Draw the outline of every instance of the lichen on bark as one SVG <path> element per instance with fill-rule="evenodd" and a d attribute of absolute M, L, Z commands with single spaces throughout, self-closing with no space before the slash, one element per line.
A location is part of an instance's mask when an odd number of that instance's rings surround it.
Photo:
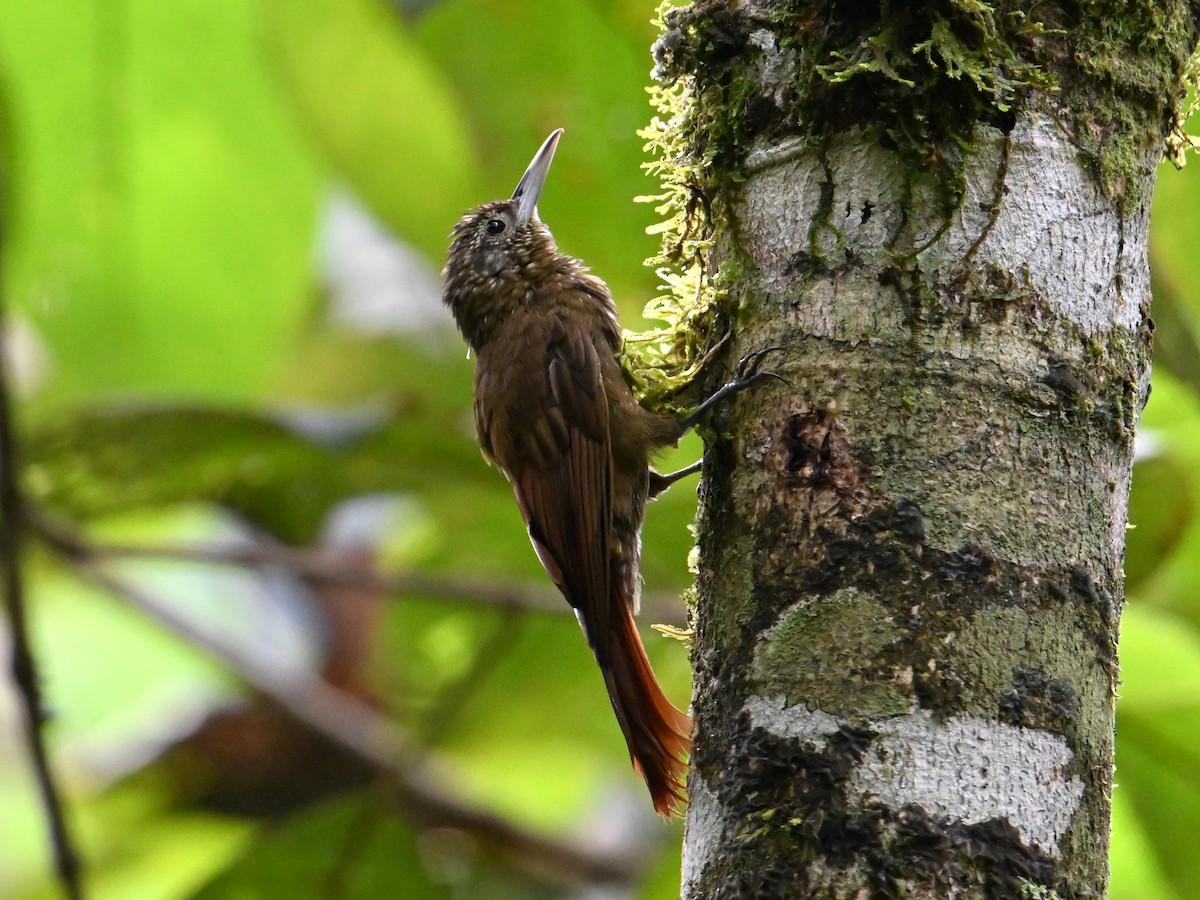
<path fill-rule="evenodd" d="M 665 259 L 692 267 L 686 291 L 658 310 L 706 309 L 715 327 L 692 348 L 706 359 L 733 326 L 729 354 L 784 343 L 788 354 L 772 364 L 788 379 L 744 394 L 713 423 L 701 494 L 695 649 L 697 738 L 690 786 L 702 802 L 690 813 L 685 894 L 692 896 L 944 896 L 950 886 L 971 896 L 1087 896 L 1103 893 L 1125 514 L 1134 431 L 1147 391 L 1151 330 L 1146 252 L 1147 202 L 1200 26 L 1200 7 L 1180 1 L 1035 5 L 958 0 L 872 6 L 811 0 L 706 1 L 667 11 L 656 57 L 671 105 L 657 123 L 674 218 L 665 229 Z M 965 766 L 960 795 L 951 790 L 956 765 Z M 1014 767 L 1009 782 L 987 772 Z"/>
<path fill-rule="evenodd" d="M 722 344 L 736 315 L 724 286 L 737 281 L 737 253 L 716 252 L 716 240 L 732 224 L 722 204 L 723 188 L 739 181 L 752 146 L 779 134 L 798 136 L 815 148 L 847 125 L 843 108 L 874 109 L 869 126 L 906 159 L 905 172 L 930 167 L 947 209 L 954 207 L 963 187 L 961 166 L 968 132 L 975 122 L 1007 114 L 1016 93 L 1031 87 L 1053 88 L 1053 77 L 1019 56 L 997 25 L 997 18 L 1020 19 L 1019 33 L 1033 37 L 1044 30 L 1019 11 L 998 12 L 971 0 L 889 9 L 886 3 L 878 14 L 852 13 L 840 21 L 819 22 L 819 3 L 758 1 L 736 15 L 719 2 L 683 6 L 664 0 L 657 19 L 664 32 L 655 46 L 654 120 L 642 133 L 653 160 L 646 166 L 660 181 L 660 193 L 639 199 L 652 202 L 663 219 L 654 231 L 662 236 L 662 251 L 651 261 L 664 281 L 664 292 L 646 307 L 646 317 L 664 323 L 660 328 L 630 336 L 630 349 L 640 357 L 632 372 L 647 402 L 660 405 L 687 387 Z M 971 31 L 974 40 L 964 41 L 958 32 Z M 870 96 L 873 102 L 864 108 L 859 99 Z"/>
<path fill-rule="evenodd" d="M 1007 133 L 1014 121 L 1013 109 L 1030 100 L 1059 109 L 1059 122 L 1069 125 L 1073 144 L 1088 159 L 1104 195 L 1123 205 L 1137 200 L 1132 185 L 1146 173 L 1146 133 L 1179 164 L 1194 141 L 1185 132 L 1180 97 L 1200 76 L 1188 35 L 1196 26 L 1186 0 L 1096 0 L 1072 4 L 937 0 L 931 3 L 838 4 L 809 0 L 756 0 L 736 6 L 716 0 L 686 4 L 663 0 L 656 19 L 663 31 L 654 48 L 653 122 L 642 132 L 661 191 L 643 199 L 657 204 L 662 248 L 652 263 L 663 278 L 663 292 L 647 305 L 646 316 L 662 326 L 630 337 L 637 364 L 630 369 L 648 404 L 664 405 L 691 385 L 722 345 L 738 312 L 726 289 L 737 281 L 738 245 L 724 201 L 727 190 L 742 180 L 756 150 L 783 138 L 822 154 L 829 141 L 849 130 L 867 129 L 876 143 L 894 152 L 916 206 L 933 196 L 943 222 L 963 203 L 975 129 L 986 124 Z M 896 271 L 919 296 L 929 292 L 901 254 Z M 820 215 L 812 220 L 812 233 L 837 234 L 837 227 Z"/>

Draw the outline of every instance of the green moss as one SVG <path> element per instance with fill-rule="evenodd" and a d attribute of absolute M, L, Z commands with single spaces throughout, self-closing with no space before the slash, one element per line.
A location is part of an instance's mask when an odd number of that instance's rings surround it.
<path fill-rule="evenodd" d="M 1021 723 L 1049 729 L 1072 738 L 1076 747 L 1094 753 L 1111 742 L 1110 695 L 1109 673 L 1092 650 L 1094 643 L 1085 624 L 1058 609 L 998 608 L 984 609 L 964 623 L 945 661 L 969 690 L 963 707 L 990 716 L 1007 703 L 1020 686 L 1015 672 L 999 661 L 1019 659 L 1028 667 L 1071 687 L 1081 696 L 1070 721 L 1050 720 L 1051 711 L 1031 702 L 1025 712 L 1032 720 Z"/>
<path fill-rule="evenodd" d="M 645 314 L 663 326 L 629 338 L 634 383 L 649 404 L 661 406 L 687 388 L 722 346 L 738 308 L 726 286 L 737 281 L 735 241 L 717 247 L 717 236 L 735 232 L 723 201 L 745 173 L 745 159 L 756 141 L 774 136 L 800 137 L 821 150 L 832 136 L 852 127 L 868 127 L 903 156 L 915 180 L 928 171 L 947 219 L 962 197 L 967 136 L 976 122 L 1003 120 L 1025 90 L 1053 88 L 1053 77 L 1024 56 L 1014 40 L 1029 41 L 1045 32 L 1022 11 L 971 0 L 944 0 L 839 12 L 840 17 L 818 22 L 824 5 L 808 0 L 781 0 L 757 5 L 753 17 L 732 4 L 702 3 L 681 7 L 667 0 L 659 9 L 660 38 L 655 47 L 657 85 L 650 89 L 656 116 L 642 133 L 652 160 L 646 168 L 660 180 L 660 193 L 640 199 L 656 203 L 663 248 L 651 261 L 664 281 L 664 293 L 650 303 Z M 815 251 L 812 259 L 819 265 L 830 265 Z"/>
<path fill-rule="evenodd" d="M 1021 900 L 1060 900 L 1061 895 L 1055 890 L 1042 885 L 1037 884 L 1026 879 L 1022 878 L 1020 882 Z"/>
<path fill-rule="evenodd" d="M 662 279 L 662 293 L 648 303 L 645 316 L 662 324 L 646 332 L 626 334 L 627 370 L 644 403 L 655 408 L 666 407 L 693 383 L 722 344 L 729 330 L 730 313 L 726 287 L 741 274 L 736 268 L 714 266 L 710 259 L 718 223 L 705 187 L 705 160 L 689 147 L 690 129 L 683 126 L 694 114 L 690 79 L 681 79 L 650 87 L 651 101 L 656 113 L 650 124 L 640 131 L 652 160 L 643 166 L 660 182 L 660 192 L 636 199 L 654 204 L 661 221 L 648 231 L 661 236 L 661 252 L 647 261 Z M 665 30 L 663 18 L 673 5 L 668 0 L 660 7 L 657 25 Z"/>
<path fill-rule="evenodd" d="M 1106 195 L 1124 207 L 1141 195 L 1136 183 L 1146 176 L 1157 152 L 1178 125 L 1178 113 L 1197 39 L 1197 26 L 1185 0 L 1087 0 L 1081 3 L 1074 20 L 1067 22 L 1070 36 L 1063 41 L 1061 68 L 1063 84 L 1072 103 L 1073 133 L 1082 150 L 1093 159 L 1097 176 Z"/>
<path fill-rule="evenodd" d="M 910 683 L 890 672 L 863 672 L 860 661 L 879 657 L 884 649 L 903 636 L 880 603 L 848 588 L 829 597 L 795 605 L 786 610 L 764 637 L 755 658 L 753 674 L 757 682 L 756 690 L 764 694 L 799 692 L 790 702 L 802 699 L 827 713 L 846 716 L 878 716 L 908 712 L 914 704 Z"/>
<path fill-rule="evenodd" d="M 652 405 L 663 405 L 685 390 L 720 349 L 738 312 L 726 269 L 736 257 L 736 228 L 725 203 L 743 177 L 752 148 L 783 139 L 800 140 L 822 154 L 833 136 L 862 128 L 898 155 L 909 178 L 909 198 L 915 210 L 930 203 L 948 222 L 964 193 L 964 167 L 975 128 L 983 123 L 1008 132 L 1024 105 L 1045 107 L 1068 126 L 1074 141 L 1091 161 L 1098 185 L 1124 212 L 1143 195 L 1139 186 L 1162 145 L 1177 163 L 1198 142 L 1183 129 L 1188 106 L 1178 102 L 1185 87 L 1200 82 L 1200 58 L 1196 57 L 1197 27 L 1184 0 L 1094 0 L 1030 5 L 1012 0 L 931 0 L 927 3 L 833 4 L 811 0 L 763 0 L 752 7 L 716 0 L 681 6 L 668 0 L 659 8 L 653 121 L 643 132 L 661 190 L 652 197 L 661 216 L 662 251 L 651 262 L 663 277 L 664 291 L 646 310 L 662 327 L 630 338 L 630 351 L 639 358 L 634 382 Z M 911 265 L 915 241 L 901 241 L 897 268 L 913 285 L 913 298 L 922 300 L 922 274 Z M 812 265 L 832 266 L 815 239 L 824 227 L 818 214 L 810 232 Z"/>
<path fill-rule="evenodd" d="M 1179 105 L 1172 128 L 1166 143 L 1166 158 L 1178 168 L 1185 166 L 1188 151 L 1200 151 L 1200 136 L 1189 131 L 1189 122 L 1200 110 L 1200 46 L 1198 46 L 1188 61 L 1183 74 L 1183 85 L 1188 93 L 1187 101 Z"/>
<path fill-rule="evenodd" d="M 747 151 L 758 136 L 797 133 L 816 145 L 848 127 L 877 126 L 883 137 L 922 168 L 934 167 L 944 174 L 955 171 L 976 121 L 1002 119 L 1028 89 L 1053 90 L 1055 77 L 1030 57 L 1029 42 L 1045 37 L 1046 28 L 1010 3 L 984 3 L 977 0 L 936 0 L 926 4 L 891 3 L 830 11 L 832 5 L 808 0 L 780 0 L 758 5 L 751 18 L 714 2 L 663 12 L 665 31 L 656 48 L 657 72 L 669 85 L 685 84 L 690 108 L 675 121 L 697 163 L 710 170 L 707 187 L 717 187 L 720 179 L 737 178 Z"/>

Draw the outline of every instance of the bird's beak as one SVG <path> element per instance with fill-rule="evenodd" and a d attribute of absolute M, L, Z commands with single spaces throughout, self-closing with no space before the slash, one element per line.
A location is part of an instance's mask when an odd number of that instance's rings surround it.
<path fill-rule="evenodd" d="M 559 140 L 564 131 L 560 127 L 550 134 L 533 158 L 517 186 L 511 199 L 518 201 L 517 222 L 518 227 L 526 225 L 535 214 L 537 202 L 549 170 Z"/>

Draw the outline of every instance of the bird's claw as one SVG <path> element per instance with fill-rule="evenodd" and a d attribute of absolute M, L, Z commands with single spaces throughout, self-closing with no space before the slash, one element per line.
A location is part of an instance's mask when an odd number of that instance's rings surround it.
<path fill-rule="evenodd" d="M 773 378 L 787 385 L 787 380 L 774 371 L 760 369 L 764 359 L 772 352 L 783 352 L 786 348 L 782 346 L 773 346 L 753 351 L 742 356 L 737 365 L 734 378 L 729 384 L 739 384 L 744 387 L 766 378 Z"/>
<path fill-rule="evenodd" d="M 773 378 L 787 385 L 788 381 L 774 371 L 760 369 L 763 360 L 769 353 L 785 350 L 783 346 L 773 346 L 748 353 L 739 360 L 733 378 L 696 407 L 684 420 L 684 425 L 689 428 L 696 424 L 700 417 L 721 401 L 738 393 L 763 379 Z"/>

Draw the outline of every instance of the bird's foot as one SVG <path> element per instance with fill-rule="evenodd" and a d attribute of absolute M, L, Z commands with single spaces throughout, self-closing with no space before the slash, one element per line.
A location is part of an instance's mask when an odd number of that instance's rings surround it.
<path fill-rule="evenodd" d="M 649 483 L 648 498 L 652 500 L 679 480 L 700 470 L 702 466 L 702 460 L 698 460 L 692 464 L 682 469 L 669 473 L 660 473 L 651 469 L 649 476 Z"/>
<path fill-rule="evenodd" d="M 762 380 L 773 378 L 787 384 L 786 380 L 776 372 L 761 369 L 762 361 L 771 353 L 785 350 L 783 346 L 774 346 L 747 353 L 739 361 L 732 379 L 703 401 L 684 418 L 682 423 L 686 429 L 694 427 L 701 417 L 708 412 L 717 404 L 737 394 Z"/>

